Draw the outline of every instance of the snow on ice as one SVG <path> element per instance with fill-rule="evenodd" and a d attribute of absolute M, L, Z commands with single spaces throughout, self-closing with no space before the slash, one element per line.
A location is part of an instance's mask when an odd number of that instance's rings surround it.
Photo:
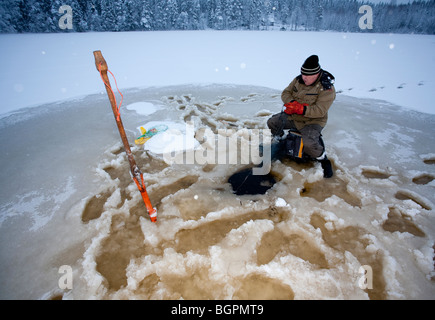
<path fill-rule="evenodd" d="M 3 54 L 1 86 L 3 101 L 0 128 L 2 138 L 0 212 L 1 260 L 1 298 L 128 299 L 428 299 L 434 298 L 434 218 L 435 156 L 433 63 L 420 63 L 432 60 L 434 36 L 365 34 L 277 32 L 210 32 L 206 31 L 45 35 L 0 35 Z M 264 195 L 235 195 L 227 179 L 237 171 L 249 166 L 239 151 L 255 132 L 265 128 L 268 117 L 281 110 L 280 93 L 296 74 L 305 58 L 314 52 L 320 56 L 320 64 L 336 76 L 338 94 L 323 135 L 336 175 L 325 180 L 319 163 L 299 164 L 286 160 L 272 162 L 271 173 L 277 181 Z M 150 199 L 158 211 L 158 223 L 152 223 L 129 172 L 129 166 L 102 83 L 93 63 L 92 50 L 101 49 L 125 97 L 121 115 L 136 160 L 143 173 Z M 132 145 L 142 126 L 147 129 L 162 123 L 169 127 L 142 145 Z M 165 162 L 165 152 L 186 159 L 200 153 L 205 156 L 204 147 L 219 161 Z M 72 266 L 72 288 L 60 287 L 60 266 Z M 237 155 L 213 141 L 235 142 Z M 363 271 L 370 271 L 372 287 L 365 286 Z M 291 46 L 304 40 L 317 46 Z M 22 70 L 22 61 L 35 61 Z"/>

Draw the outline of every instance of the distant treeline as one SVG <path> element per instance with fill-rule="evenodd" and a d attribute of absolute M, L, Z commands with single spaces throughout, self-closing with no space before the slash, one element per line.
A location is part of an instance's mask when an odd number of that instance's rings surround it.
<path fill-rule="evenodd" d="M 0 0 L 0 33 L 88 32 L 93 31 L 143 31 L 166 30 L 203 30 L 207 29 L 222 30 L 286 30 L 362 32 L 435 34 L 435 0 L 414 2 L 402 5 L 386 4 L 387 3 L 373 4 L 368 1 L 343 0 L 177 0 L 5 0 Z M 364 17 L 364 13 L 372 15 L 372 28 L 361 28 L 359 22 Z M 372 12 L 359 12 L 361 5 L 370 5 Z"/>

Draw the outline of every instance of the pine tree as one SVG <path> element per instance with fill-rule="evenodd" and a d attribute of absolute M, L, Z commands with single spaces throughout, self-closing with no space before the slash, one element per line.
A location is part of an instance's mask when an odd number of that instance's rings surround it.
<path fill-rule="evenodd" d="M 73 30 L 79 32 L 84 32 L 88 31 L 88 27 L 86 11 L 88 6 L 86 0 L 70 0 L 69 4 L 72 10 L 73 18 Z"/>
<path fill-rule="evenodd" d="M 113 5 L 113 1 L 109 0 L 101 0 L 101 30 L 104 31 L 115 31 L 116 29 L 117 21 L 117 17 L 114 6 Z"/>
<path fill-rule="evenodd" d="M 262 14 L 262 6 L 261 8 L 262 1 L 260 0 L 252 0 L 250 5 L 249 12 L 249 19 L 248 21 L 249 29 L 256 30 L 260 29 L 260 22 Z"/>
<path fill-rule="evenodd" d="M 88 29 L 87 31 L 102 31 L 101 10 L 100 1 L 98 0 L 89 0 L 91 1 L 87 1 L 86 17 Z"/>
<path fill-rule="evenodd" d="M 145 1 L 143 4 L 142 11 L 140 15 L 140 26 L 141 30 L 149 31 L 155 29 L 154 18 L 154 13 L 153 9 L 155 4 L 154 5 L 154 1 Z"/>
<path fill-rule="evenodd" d="M 21 19 L 20 13 L 21 14 L 19 5 L 21 1 L 17 0 L 11 1 L 1 1 L 0 4 L 0 33 L 13 33 L 20 32 L 16 22 Z"/>
<path fill-rule="evenodd" d="M 177 18 L 176 29 L 185 30 L 193 30 L 198 29 L 199 23 L 199 2 L 194 0 L 183 0 L 185 1 L 180 1 L 178 6 L 180 13 Z"/>
<path fill-rule="evenodd" d="M 155 26 L 156 30 L 171 30 L 175 29 L 176 22 L 178 17 L 178 6 L 176 0 L 157 0 L 154 8 Z"/>
<path fill-rule="evenodd" d="M 44 0 L 40 1 L 32 0 L 27 2 L 28 7 L 24 9 L 28 11 L 28 18 L 26 22 L 29 32 L 35 32 L 42 33 L 49 32 L 53 22 L 51 16 L 46 13 L 51 11 L 51 4 L 49 0 Z"/>
<path fill-rule="evenodd" d="M 165 9 L 166 11 L 166 26 L 165 30 L 171 30 L 175 29 L 177 19 L 179 14 L 178 13 L 178 5 L 176 1 L 177 0 L 167 0 L 167 4 Z"/>
<path fill-rule="evenodd" d="M 229 30 L 241 28 L 240 27 L 242 19 L 242 12 L 243 8 L 242 4 L 240 0 L 231 0 L 226 3 L 227 30 L 228 28 Z"/>
<path fill-rule="evenodd" d="M 211 28 L 213 29 L 220 30 L 224 30 L 225 28 L 224 13 L 223 11 L 222 0 L 213 0 L 214 4 L 214 8 L 212 8 L 211 24 Z"/>
<path fill-rule="evenodd" d="M 315 6 L 314 9 L 315 7 L 314 28 L 316 30 L 321 30 L 323 26 L 323 8 L 322 1 L 320 0 L 315 0 L 313 5 Z"/>

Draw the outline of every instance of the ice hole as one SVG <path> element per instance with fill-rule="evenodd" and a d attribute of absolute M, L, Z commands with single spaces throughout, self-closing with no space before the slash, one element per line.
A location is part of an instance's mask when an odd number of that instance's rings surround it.
<path fill-rule="evenodd" d="M 264 175 L 253 175 L 253 168 L 246 168 L 237 172 L 231 176 L 228 180 L 232 187 L 234 193 L 238 195 L 243 195 L 250 194 L 248 195 L 265 194 L 277 181 L 278 177 L 271 173 Z"/>

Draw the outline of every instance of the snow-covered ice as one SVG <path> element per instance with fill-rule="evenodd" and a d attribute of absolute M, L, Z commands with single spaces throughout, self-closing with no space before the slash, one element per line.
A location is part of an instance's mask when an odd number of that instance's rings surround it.
<path fill-rule="evenodd" d="M 135 102 L 124 107 L 128 110 L 132 110 L 137 112 L 138 114 L 143 115 L 148 115 L 157 112 L 160 108 L 154 104 L 149 102 Z"/>
<path fill-rule="evenodd" d="M 409 35 L 362 33 L 316 32 L 216 31 L 177 31 L 173 32 L 140 32 L 45 34 L 0 34 L 2 49 L 0 91 L 2 98 L 0 114 L 20 108 L 68 99 L 72 99 L 101 91 L 101 83 L 95 77 L 95 67 L 92 51 L 101 50 L 111 70 L 115 73 L 120 88 L 214 83 L 262 86 L 280 90 L 286 87 L 309 54 L 319 54 L 321 66 L 336 76 L 336 90 L 350 96 L 385 100 L 397 105 L 434 114 L 435 110 L 433 103 L 435 83 L 432 76 L 435 72 L 433 53 L 435 48 L 432 35 Z"/>
<path fill-rule="evenodd" d="M 42 35 L 0 35 L 3 52 L 1 88 L 4 99 L 0 122 L 1 148 L 0 236 L 1 298 L 134 299 L 432 299 L 434 295 L 434 256 L 435 118 L 433 106 L 433 36 L 325 33 L 272 32 L 150 32 L 140 33 Z M 324 138 L 335 172 L 334 178 L 324 180 L 320 164 L 297 164 L 286 160 L 273 162 L 271 172 L 278 181 L 265 195 L 236 196 L 227 182 L 229 176 L 246 166 L 241 155 L 220 157 L 227 149 L 212 141 L 235 141 L 238 148 L 256 130 L 264 129 L 269 116 L 281 110 L 280 93 L 299 69 L 302 62 L 310 53 L 318 53 L 323 66 L 337 77 L 337 99 L 332 107 Z M 129 173 L 129 166 L 101 80 L 93 64 L 92 50 L 101 49 L 124 95 L 121 115 L 135 158 L 143 173 L 151 201 L 158 211 L 158 223 L 150 222 L 141 197 Z M 155 136 L 140 147 L 133 144 L 142 125 L 147 129 L 159 124 L 167 124 L 168 130 Z M 214 152 L 216 162 L 168 163 L 163 153 L 179 154 L 184 159 L 203 159 L 205 149 Z M 66 265 L 72 268 L 73 289 L 61 288 L 59 268 Z M 317 40 L 319 46 L 293 47 L 285 39 L 294 37 L 299 43 L 306 37 Z M 373 289 L 363 288 L 361 270 L 372 270 Z M 19 64 L 32 56 L 35 63 L 24 68 Z"/>

